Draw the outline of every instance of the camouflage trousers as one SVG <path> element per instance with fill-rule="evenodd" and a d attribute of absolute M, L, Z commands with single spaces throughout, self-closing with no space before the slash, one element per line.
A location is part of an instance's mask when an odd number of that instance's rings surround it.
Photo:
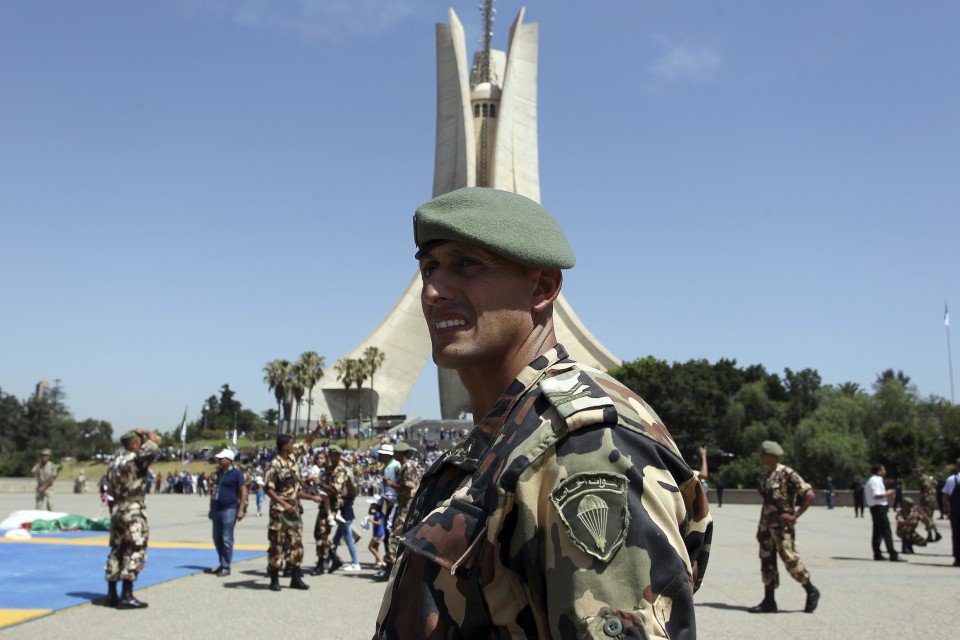
<path fill-rule="evenodd" d="M 271 508 L 269 515 L 268 534 L 268 569 L 281 569 L 285 562 L 288 567 L 298 567 L 302 564 L 304 552 L 302 537 L 302 521 L 293 526 L 284 523 L 281 519 L 282 512 Z"/>
<path fill-rule="evenodd" d="M 328 512 L 322 507 L 318 513 L 315 524 L 314 533 L 318 561 L 321 561 L 331 555 L 333 546 L 330 539 L 332 529 L 331 525 L 327 523 Z"/>
<path fill-rule="evenodd" d="M 111 517 L 110 542 L 110 552 L 105 567 L 106 581 L 136 580 L 146 561 L 149 530 L 145 510 L 145 505 L 141 502 L 124 502 L 115 505 Z"/>
<path fill-rule="evenodd" d="M 389 538 L 385 543 L 384 562 L 388 564 L 395 564 L 399 551 L 400 539 L 403 532 L 403 525 L 406 519 L 409 508 L 409 502 L 405 503 L 397 503 L 395 507 L 392 516 L 393 523 Z"/>
<path fill-rule="evenodd" d="M 45 491 L 38 491 L 36 494 L 36 510 L 41 510 L 54 511 L 53 500 L 53 491 L 49 489 Z"/>
<path fill-rule="evenodd" d="M 896 534 L 902 540 L 909 545 L 926 546 L 927 542 L 926 538 L 917 533 L 915 524 L 911 526 L 903 526 L 902 523 L 898 523 Z"/>
<path fill-rule="evenodd" d="M 782 527 L 770 528 L 762 526 L 758 529 L 757 538 L 760 546 L 759 555 L 761 562 L 761 571 L 764 587 L 775 589 L 779 587 L 779 577 L 776 556 L 779 555 L 788 573 L 803 586 L 810 582 L 809 572 L 805 568 L 796 550 L 793 527 Z"/>
<path fill-rule="evenodd" d="M 930 501 L 925 499 L 922 505 L 922 511 L 926 517 L 921 520 L 925 526 L 927 532 L 934 532 L 938 530 L 933 520 L 935 509 L 935 503 L 931 497 Z"/>

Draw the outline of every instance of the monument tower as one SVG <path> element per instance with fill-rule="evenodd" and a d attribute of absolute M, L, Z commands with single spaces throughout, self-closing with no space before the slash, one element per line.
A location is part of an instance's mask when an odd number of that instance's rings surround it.
<path fill-rule="evenodd" d="M 480 7 L 483 23 L 481 47 L 468 68 L 464 29 L 452 7 L 449 11 L 449 24 L 436 24 L 437 60 L 437 118 L 433 197 L 467 186 L 491 187 L 517 193 L 540 202 L 537 124 L 537 87 L 538 23 L 523 23 L 525 11 L 522 7 L 510 30 L 508 51 L 492 49 L 494 15 L 493 0 L 482 0 Z M 419 377 L 432 351 L 420 304 L 420 276 L 417 272 L 393 308 L 375 329 L 345 357 L 359 358 L 368 346 L 378 346 L 387 356 L 374 381 L 375 397 L 361 403 L 361 409 L 374 406 L 376 415 L 398 414 Z M 562 294 L 553 306 L 556 336 L 574 359 L 606 370 L 621 363 L 584 326 Z M 438 367 L 441 418 L 455 419 L 470 411 L 467 395 L 454 371 Z M 330 372 L 323 378 L 324 388 L 314 390 L 315 413 L 324 411 L 336 417 L 344 417 L 349 399 L 334 383 L 335 377 Z"/>

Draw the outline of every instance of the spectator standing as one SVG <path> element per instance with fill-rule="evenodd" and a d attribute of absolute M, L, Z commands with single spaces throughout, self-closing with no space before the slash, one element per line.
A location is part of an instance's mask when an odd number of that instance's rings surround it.
<path fill-rule="evenodd" d="M 888 516 L 889 498 L 895 496 L 897 492 L 896 488 L 887 489 L 884 482 L 886 475 L 886 470 L 883 464 L 874 464 L 871 470 L 872 474 L 865 486 L 865 495 L 866 503 L 870 510 L 872 522 L 872 534 L 871 541 L 874 559 L 879 561 L 885 559 L 881 551 L 880 543 L 883 542 L 889 555 L 890 562 L 906 561 L 899 557 L 893 545 L 892 535 Z"/>
<path fill-rule="evenodd" d="M 236 522 L 244 519 L 247 494 L 247 489 L 243 473 L 234 464 L 234 454 L 232 450 L 225 448 L 216 455 L 219 468 L 214 479 L 214 489 L 210 498 L 210 509 L 208 515 L 212 522 L 212 534 L 219 561 L 218 568 L 207 571 L 223 578 L 230 575 L 234 540 L 234 531 Z"/>
<path fill-rule="evenodd" d="M 960 567 L 960 457 L 956 462 L 956 466 L 953 474 L 946 479 L 942 492 L 944 498 L 943 502 L 946 513 L 951 523 L 952 535 L 952 548 L 954 560 L 953 566 Z"/>
<path fill-rule="evenodd" d="M 850 490 L 853 498 L 855 518 L 859 517 L 863 518 L 865 510 L 865 488 L 862 482 L 862 479 L 859 475 L 855 477 L 853 482 L 850 486 Z"/>

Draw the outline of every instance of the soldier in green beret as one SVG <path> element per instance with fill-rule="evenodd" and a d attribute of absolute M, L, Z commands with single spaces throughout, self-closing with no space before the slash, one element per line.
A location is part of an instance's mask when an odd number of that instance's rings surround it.
<path fill-rule="evenodd" d="M 464 188 L 435 198 L 415 211 L 414 234 L 422 282 L 421 302 L 436 364 L 456 371 L 468 394 L 475 423 L 473 429 L 424 473 L 404 523 L 396 526 L 402 541 L 378 617 L 377 638 L 487 637 L 695 637 L 693 593 L 701 583 L 713 530 L 706 495 L 659 417 L 642 399 L 604 372 L 570 358 L 554 333 L 553 306 L 560 294 L 564 270 L 574 266 L 575 257 L 559 225 L 541 205 L 520 195 L 486 188 Z"/>
<path fill-rule="evenodd" d="M 810 613 L 816 609 L 820 595 L 819 590 L 811 583 L 809 574 L 797 553 L 795 542 L 795 530 L 796 522 L 812 503 L 815 495 L 811 487 L 795 470 L 779 463 L 784 451 L 776 441 L 764 441 L 760 448 L 760 457 L 767 470 L 764 475 L 759 489 L 763 497 L 763 502 L 757 536 L 760 547 L 761 572 L 766 594 L 763 601 L 749 610 L 753 613 L 773 613 L 779 610 L 773 594 L 780 584 L 777 566 L 777 555 L 779 555 L 790 575 L 802 585 L 807 594 L 804 611 Z M 797 508 L 798 496 L 803 502 Z"/>

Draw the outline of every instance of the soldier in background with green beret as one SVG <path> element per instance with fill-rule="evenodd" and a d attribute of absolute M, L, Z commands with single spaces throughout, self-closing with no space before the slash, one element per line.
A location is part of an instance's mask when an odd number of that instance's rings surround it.
<path fill-rule="evenodd" d="M 402 528 L 402 541 L 378 618 L 376 638 L 472 637 L 607 638 L 612 637 L 695 638 L 694 596 L 707 562 L 713 527 L 705 493 L 656 413 L 640 398 L 604 372 L 571 359 L 555 335 L 552 306 L 560 294 L 564 270 L 574 266 L 575 257 L 559 225 L 540 204 L 514 193 L 484 188 L 464 188 L 435 198 L 415 211 L 414 231 L 422 283 L 421 301 L 436 365 L 456 371 L 469 396 L 475 427 L 425 472 Z"/>
<path fill-rule="evenodd" d="M 797 552 L 795 542 L 795 530 L 796 522 L 812 503 L 815 495 L 810 485 L 795 471 L 779 462 L 784 450 L 776 441 L 764 441 L 760 448 L 760 458 L 767 469 L 760 486 L 763 502 L 757 536 L 760 547 L 761 570 L 765 593 L 764 601 L 749 610 L 753 613 L 775 613 L 778 609 L 774 594 L 779 585 L 777 562 L 778 553 L 789 574 L 803 586 L 807 594 L 804 611 L 810 613 L 816 609 L 821 592 L 810 582 L 810 576 Z M 798 498 L 803 500 L 797 508 Z"/>
<path fill-rule="evenodd" d="M 41 510 L 54 511 L 53 501 L 54 485 L 57 478 L 58 472 L 57 466 L 51 461 L 52 451 L 46 448 L 41 451 L 40 460 L 32 467 L 32 475 L 37 480 L 36 497 L 36 510 Z"/>

